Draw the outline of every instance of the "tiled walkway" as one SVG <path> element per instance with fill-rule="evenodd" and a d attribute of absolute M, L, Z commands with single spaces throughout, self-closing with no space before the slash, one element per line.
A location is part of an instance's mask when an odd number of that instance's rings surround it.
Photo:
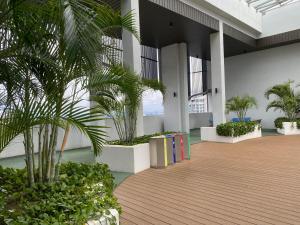
<path fill-rule="evenodd" d="M 115 192 L 123 209 L 121 220 L 121 225 L 145 225 L 150 224 L 157 225 L 169 224 L 173 225 L 182 224 L 192 225 L 197 224 L 291 224 L 300 224 L 300 136 L 270 136 L 234 144 L 225 144 L 204 142 L 192 146 L 192 160 L 183 162 L 166 169 L 150 169 L 128 178 L 117 188 Z"/>

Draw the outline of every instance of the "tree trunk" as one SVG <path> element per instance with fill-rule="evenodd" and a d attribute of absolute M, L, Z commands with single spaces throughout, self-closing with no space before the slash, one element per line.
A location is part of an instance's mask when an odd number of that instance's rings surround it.
<path fill-rule="evenodd" d="M 33 137 L 34 139 L 33 134 L 33 129 L 35 128 L 31 128 L 31 132 L 29 132 L 29 136 L 30 142 L 29 141 L 30 145 L 31 153 L 32 164 L 33 170 L 33 172 L 34 174 L 36 169 L 35 164 L 35 157 L 34 146 Z"/>
<path fill-rule="evenodd" d="M 59 178 L 60 170 L 61 162 L 65 147 L 68 140 L 69 135 L 70 131 L 70 126 L 68 125 L 65 131 L 63 141 L 61 147 L 59 156 L 58 161 L 56 165 L 55 172 L 55 178 L 53 179 L 58 180 Z"/>
<path fill-rule="evenodd" d="M 35 182 L 34 175 L 34 169 L 33 164 L 34 158 L 32 158 L 32 139 L 30 134 L 30 130 L 28 128 L 24 133 L 24 141 L 25 153 L 25 157 L 27 172 L 28 183 L 31 188 Z"/>
<path fill-rule="evenodd" d="M 42 140 L 43 126 L 41 125 L 39 126 L 38 139 L 38 174 L 39 182 L 43 182 L 43 155 Z"/>
<path fill-rule="evenodd" d="M 34 155 L 33 142 L 31 133 L 30 128 L 30 124 L 27 124 L 27 128 L 24 132 L 24 141 L 25 153 L 27 172 L 28 183 L 31 188 L 35 182 L 34 173 Z M 30 85 L 29 87 L 30 81 L 30 74 L 26 74 L 25 84 L 24 89 L 25 89 L 24 102 L 23 101 L 24 107 L 24 112 L 26 116 L 30 115 Z"/>
<path fill-rule="evenodd" d="M 43 177 L 43 181 L 47 181 L 47 165 L 48 159 L 47 161 L 48 157 L 47 158 L 48 154 L 48 150 L 49 134 L 49 125 L 45 125 L 45 129 L 43 137 L 43 141 L 42 154 L 42 163 L 41 167 L 42 165 Z"/>
<path fill-rule="evenodd" d="M 58 128 L 56 125 L 52 125 L 51 127 L 51 131 L 49 147 L 48 164 L 47 173 L 48 177 L 48 181 L 50 182 L 54 181 L 55 171 L 55 166 L 56 154 L 57 136 Z"/>

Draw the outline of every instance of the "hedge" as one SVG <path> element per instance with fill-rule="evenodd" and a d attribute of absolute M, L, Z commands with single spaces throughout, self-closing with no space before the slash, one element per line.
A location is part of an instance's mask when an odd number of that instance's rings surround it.
<path fill-rule="evenodd" d="M 109 213 L 108 209 L 114 208 L 121 212 L 121 208 L 113 194 L 113 190 L 114 186 L 113 177 L 109 170 L 107 165 L 99 164 L 89 165 L 83 164 L 69 163 L 62 165 L 61 169 L 60 182 L 45 184 L 36 184 L 33 188 L 28 188 L 25 169 L 0 168 L 0 224 L 11 225 L 39 224 L 40 225 L 55 225 L 84 224 L 91 219 L 98 219 L 103 215 Z"/>
<path fill-rule="evenodd" d="M 230 122 L 218 125 L 216 129 L 219 136 L 234 137 L 242 136 L 243 135 L 253 132 L 258 124 L 257 122 L 252 121 L 250 122 Z"/>
<path fill-rule="evenodd" d="M 120 145 L 131 146 L 139 144 L 149 143 L 150 139 L 150 138 L 162 135 L 177 133 L 175 132 L 167 131 L 165 132 L 157 133 L 149 135 L 146 135 L 139 137 L 134 138 L 133 140 L 129 142 L 125 142 L 120 140 L 108 141 L 107 144 L 110 145 Z"/>
<path fill-rule="evenodd" d="M 300 118 L 298 118 L 294 120 L 289 119 L 285 117 L 281 117 L 277 118 L 274 122 L 276 128 L 282 129 L 283 127 L 283 122 L 296 122 L 297 124 L 297 128 L 300 129 Z"/>

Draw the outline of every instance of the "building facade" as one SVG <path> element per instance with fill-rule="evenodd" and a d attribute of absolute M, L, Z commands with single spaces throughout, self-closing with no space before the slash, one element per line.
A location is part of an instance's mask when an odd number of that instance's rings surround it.
<path fill-rule="evenodd" d="M 249 112 L 249 116 L 254 119 L 262 119 L 262 125 L 266 128 L 274 128 L 273 120 L 282 114 L 278 112 L 266 112 L 267 100 L 264 95 L 265 90 L 273 85 L 292 80 L 296 83 L 300 83 L 300 23 L 300 1 L 281 1 L 261 0 L 254 1 L 250 0 L 228 0 L 224 1 L 212 0 L 197 1 L 193 0 L 125 0 L 121 6 L 123 13 L 131 11 L 135 14 L 141 37 L 141 42 L 135 41 L 133 36 L 125 32 L 122 37 L 124 45 L 124 51 L 129 53 L 124 55 L 124 62 L 128 62 L 130 66 L 138 72 L 140 71 L 140 44 L 159 49 L 160 59 L 159 64 L 161 80 L 167 88 L 164 104 L 164 126 L 165 130 L 189 131 L 189 111 L 200 113 L 212 112 L 213 116 L 213 125 L 219 125 L 234 116 L 225 114 L 225 101 L 233 96 L 249 94 L 255 97 L 258 102 L 258 108 Z M 206 68 L 197 81 L 193 76 L 193 72 L 190 57 L 198 58 L 206 62 Z M 201 95 L 191 99 L 194 90 L 200 90 L 208 95 Z M 195 83 L 202 86 L 195 88 Z M 198 82 L 191 82 L 191 79 Z M 139 127 L 144 126 L 140 123 Z"/>

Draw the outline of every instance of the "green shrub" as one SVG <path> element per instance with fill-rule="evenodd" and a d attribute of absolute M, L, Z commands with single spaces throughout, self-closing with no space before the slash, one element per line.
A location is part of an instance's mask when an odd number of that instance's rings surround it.
<path fill-rule="evenodd" d="M 149 143 L 151 137 L 153 137 L 163 135 L 175 133 L 176 132 L 167 131 L 165 132 L 157 133 L 150 135 L 146 135 L 139 137 L 134 138 L 131 142 L 125 142 L 120 140 L 110 141 L 106 143 L 109 145 L 120 145 L 131 146 L 139 144 Z"/>
<path fill-rule="evenodd" d="M 281 117 L 277 118 L 274 122 L 276 128 L 282 129 L 283 127 L 283 122 L 296 122 L 297 124 L 297 128 L 300 129 L 300 118 L 294 119 L 296 120 L 289 119 L 285 117 Z"/>
<path fill-rule="evenodd" d="M 276 128 L 278 128 L 282 129 L 283 127 L 283 122 L 291 122 L 291 120 L 285 117 L 280 117 L 278 118 L 274 121 L 274 123 Z"/>
<path fill-rule="evenodd" d="M 232 137 L 236 137 L 240 136 L 253 132 L 258 124 L 257 122 L 252 121 L 250 122 L 230 122 L 218 125 L 216 129 L 217 129 L 217 134 L 220 136 Z"/>
<path fill-rule="evenodd" d="M 45 225 L 56 224 L 84 224 L 89 220 L 93 218 L 99 218 L 103 215 L 108 214 L 108 209 L 115 208 L 120 211 L 120 207 L 116 199 L 113 195 L 113 187 L 114 189 L 113 177 L 109 170 L 107 165 L 98 164 L 92 165 L 69 163 L 62 165 L 61 170 L 60 181 L 50 184 L 37 184 L 28 189 L 25 170 L 10 169 L 4 169 L 0 166 L 0 206 L 1 210 L 0 219 L 0 224 L 14 225 L 31 224 L 41 224 Z"/>

